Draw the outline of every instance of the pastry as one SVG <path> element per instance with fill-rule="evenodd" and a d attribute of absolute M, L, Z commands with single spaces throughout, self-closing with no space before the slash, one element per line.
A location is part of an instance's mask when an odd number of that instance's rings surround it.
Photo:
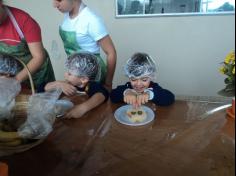
<path fill-rule="evenodd" d="M 128 109 L 126 113 L 127 113 L 128 118 L 130 122 L 134 123 L 138 123 L 142 122 L 147 118 L 147 114 L 146 113 L 143 109 L 139 108 L 140 109 Z"/>

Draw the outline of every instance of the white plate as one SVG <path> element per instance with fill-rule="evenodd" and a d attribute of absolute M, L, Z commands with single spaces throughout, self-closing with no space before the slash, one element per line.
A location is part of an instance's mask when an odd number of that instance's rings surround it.
<path fill-rule="evenodd" d="M 127 105 L 123 106 L 117 109 L 114 114 L 116 120 L 122 124 L 132 126 L 140 126 L 145 125 L 149 123 L 154 120 L 155 116 L 154 112 L 153 111 L 153 110 L 146 106 L 142 106 L 143 110 L 147 113 L 147 118 L 142 122 L 134 122 L 134 123 L 130 121 L 128 116 L 127 115 L 127 110 L 132 108 L 132 106 L 130 105 Z"/>
<path fill-rule="evenodd" d="M 57 100 L 56 102 L 55 109 L 56 117 L 62 117 L 66 112 L 67 111 L 72 108 L 74 107 L 74 105 L 71 101 L 67 100 Z"/>

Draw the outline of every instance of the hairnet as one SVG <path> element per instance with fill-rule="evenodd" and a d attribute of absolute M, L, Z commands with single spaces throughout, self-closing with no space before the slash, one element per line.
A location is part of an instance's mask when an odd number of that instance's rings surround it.
<path fill-rule="evenodd" d="M 130 78 L 136 78 L 147 77 L 154 78 L 156 70 L 156 66 L 155 63 L 151 57 L 144 53 L 136 53 L 128 60 L 124 68 L 126 75 Z"/>
<path fill-rule="evenodd" d="M 94 55 L 90 53 L 77 53 L 72 55 L 67 59 L 66 64 L 66 66 L 70 74 L 77 76 L 85 76 L 89 78 L 89 80 L 99 80 L 101 76 L 101 69 L 97 60 L 97 57 Z"/>
<path fill-rule="evenodd" d="M 6 54 L 0 53 L 0 74 L 8 74 L 13 75 L 13 76 L 17 74 L 21 68 L 21 67 L 18 61 L 12 56 Z"/>

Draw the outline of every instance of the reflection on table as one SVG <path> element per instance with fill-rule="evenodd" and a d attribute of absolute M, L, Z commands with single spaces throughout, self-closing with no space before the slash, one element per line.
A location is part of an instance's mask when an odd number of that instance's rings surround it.
<path fill-rule="evenodd" d="M 57 119 L 53 131 L 43 143 L 25 152 L 9 156 L 1 157 L 0 161 L 7 163 L 9 167 L 10 176 L 92 176 L 96 175 L 101 176 L 153 176 L 160 175 L 166 176 L 189 175 L 193 176 L 206 175 L 230 176 L 235 174 L 235 123 L 234 119 L 228 118 L 225 111 L 225 102 L 183 101 L 178 101 L 168 107 L 156 107 L 152 104 L 147 105 L 155 111 L 155 120 L 147 125 L 138 127 L 126 126 L 121 124 L 116 121 L 113 114 L 122 104 L 115 105 L 108 102 L 90 112 L 80 119 L 67 120 L 65 119 Z M 71 100 L 76 103 L 86 100 L 85 96 L 71 97 Z"/>

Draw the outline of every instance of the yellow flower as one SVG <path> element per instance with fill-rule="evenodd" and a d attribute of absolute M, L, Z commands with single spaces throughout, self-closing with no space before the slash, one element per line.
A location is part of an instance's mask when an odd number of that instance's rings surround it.
<path fill-rule="evenodd" d="M 223 66 L 219 68 L 219 72 L 223 74 L 227 73 L 226 72 L 226 68 Z"/>
<path fill-rule="evenodd" d="M 233 51 L 231 52 L 227 55 L 225 59 L 225 63 L 227 64 L 235 62 L 235 52 Z"/>
<path fill-rule="evenodd" d="M 220 93 L 227 94 L 231 96 L 231 95 L 235 95 L 235 51 L 232 51 L 228 54 L 227 54 L 222 65 L 219 69 L 219 72 L 227 77 L 224 79 L 224 83 L 226 84 L 225 88 L 221 91 L 220 92 Z"/>

